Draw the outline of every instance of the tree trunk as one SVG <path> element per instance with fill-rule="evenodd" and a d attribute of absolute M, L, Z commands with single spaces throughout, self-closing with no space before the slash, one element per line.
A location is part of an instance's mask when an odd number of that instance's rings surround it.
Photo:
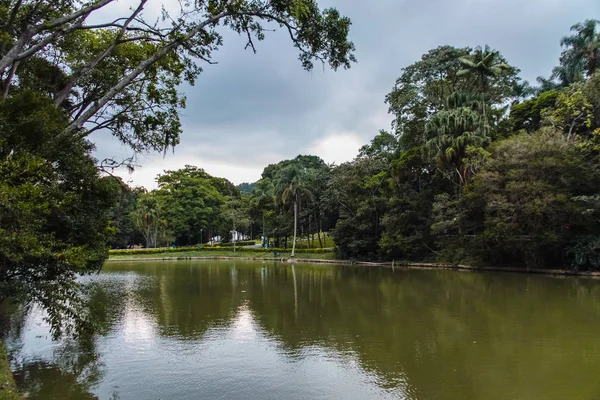
<path fill-rule="evenodd" d="M 294 228 L 293 245 L 292 250 L 291 257 L 295 257 L 296 240 L 297 230 L 297 222 L 298 206 L 298 202 L 297 195 L 294 201 Z"/>
<path fill-rule="evenodd" d="M 323 212 L 321 211 L 319 215 L 318 232 L 318 237 L 321 248 L 324 248 L 324 245 L 322 241 L 321 241 L 322 223 L 323 216 Z"/>
<path fill-rule="evenodd" d="M 308 219 L 308 227 L 306 232 L 307 238 L 307 248 L 311 248 L 310 237 L 310 214 L 309 212 Z"/>

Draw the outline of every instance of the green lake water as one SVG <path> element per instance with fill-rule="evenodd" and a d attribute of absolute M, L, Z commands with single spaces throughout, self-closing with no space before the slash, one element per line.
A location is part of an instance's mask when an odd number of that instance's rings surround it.
<path fill-rule="evenodd" d="M 600 399 L 600 280 L 429 270 L 408 270 L 334 265 L 288 264 L 232 261 L 108 262 L 100 275 L 87 280 L 93 308 L 104 325 L 93 337 L 59 342 L 51 341 L 42 314 L 33 308 L 21 323 L 15 323 L 6 342 L 12 351 L 12 363 L 18 383 L 31 399 L 344 399 L 489 399 L 494 400 L 523 399 Z"/>

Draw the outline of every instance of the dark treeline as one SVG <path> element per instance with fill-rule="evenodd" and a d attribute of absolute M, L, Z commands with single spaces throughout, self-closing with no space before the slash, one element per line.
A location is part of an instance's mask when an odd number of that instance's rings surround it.
<path fill-rule="evenodd" d="M 382 131 L 368 144 L 361 148 L 357 159 L 334 167 L 315 156 L 302 156 L 267 166 L 258 182 L 241 186 L 243 194 L 231 184 L 191 167 L 168 173 L 158 179 L 159 190 L 140 195 L 135 212 L 138 220 L 155 219 L 154 205 L 159 207 L 166 239 L 182 244 L 198 243 L 200 228 L 206 233 L 205 240 L 216 231 L 225 236 L 234 229 L 253 237 L 267 236 L 278 247 L 290 247 L 296 224 L 297 236 L 314 246 L 325 247 L 322 232 L 331 232 L 339 258 L 375 260 L 422 260 L 534 267 L 598 268 L 600 264 L 600 79 L 599 22 L 591 20 L 574 26 L 570 35 L 562 39 L 563 53 L 550 78 L 538 78 L 539 87 L 532 87 L 519 77 L 519 69 L 509 64 L 499 51 L 488 48 L 457 48 L 443 45 L 426 53 L 420 60 L 405 68 L 385 100 L 394 119 L 391 132 Z"/>

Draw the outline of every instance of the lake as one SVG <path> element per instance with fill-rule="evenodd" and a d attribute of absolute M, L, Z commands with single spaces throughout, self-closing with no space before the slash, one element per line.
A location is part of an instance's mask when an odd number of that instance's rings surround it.
<path fill-rule="evenodd" d="M 40 312 L 34 308 L 13 330 L 6 342 L 12 351 L 17 381 L 32 399 L 405 399 L 417 400 L 432 399 L 600 399 L 600 280 L 433 270 L 413 270 L 333 265 L 291 264 L 234 261 L 108 262 L 100 275 L 86 281 L 90 291 L 90 302 L 102 324 L 94 337 L 52 342 Z"/>

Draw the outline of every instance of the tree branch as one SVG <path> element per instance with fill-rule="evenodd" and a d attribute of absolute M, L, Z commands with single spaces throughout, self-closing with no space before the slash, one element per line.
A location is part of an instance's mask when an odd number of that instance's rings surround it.
<path fill-rule="evenodd" d="M 165 45 L 165 46 L 150 57 L 142 62 L 118 83 L 114 86 L 90 108 L 69 125 L 62 135 L 66 135 L 71 133 L 76 130 L 81 129 L 87 120 L 89 119 L 110 101 L 117 93 L 121 91 L 131 83 L 149 67 L 155 63 L 172 50 L 181 45 L 184 41 L 188 40 L 197 34 L 208 25 L 213 23 L 230 14 L 226 10 L 205 20 L 199 24 L 181 39 L 176 39 Z"/>
<path fill-rule="evenodd" d="M 74 73 L 72 75 L 69 81 L 61 91 L 57 95 L 55 99 L 55 105 L 58 106 L 65 100 L 81 76 L 95 68 L 100 62 L 112 53 L 125 33 L 129 25 L 138 14 L 142 11 L 145 4 L 148 0 L 141 0 L 137 8 L 125 22 L 117 34 L 113 42 L 100 56 L 93 60 L 85 66 Z"/>

